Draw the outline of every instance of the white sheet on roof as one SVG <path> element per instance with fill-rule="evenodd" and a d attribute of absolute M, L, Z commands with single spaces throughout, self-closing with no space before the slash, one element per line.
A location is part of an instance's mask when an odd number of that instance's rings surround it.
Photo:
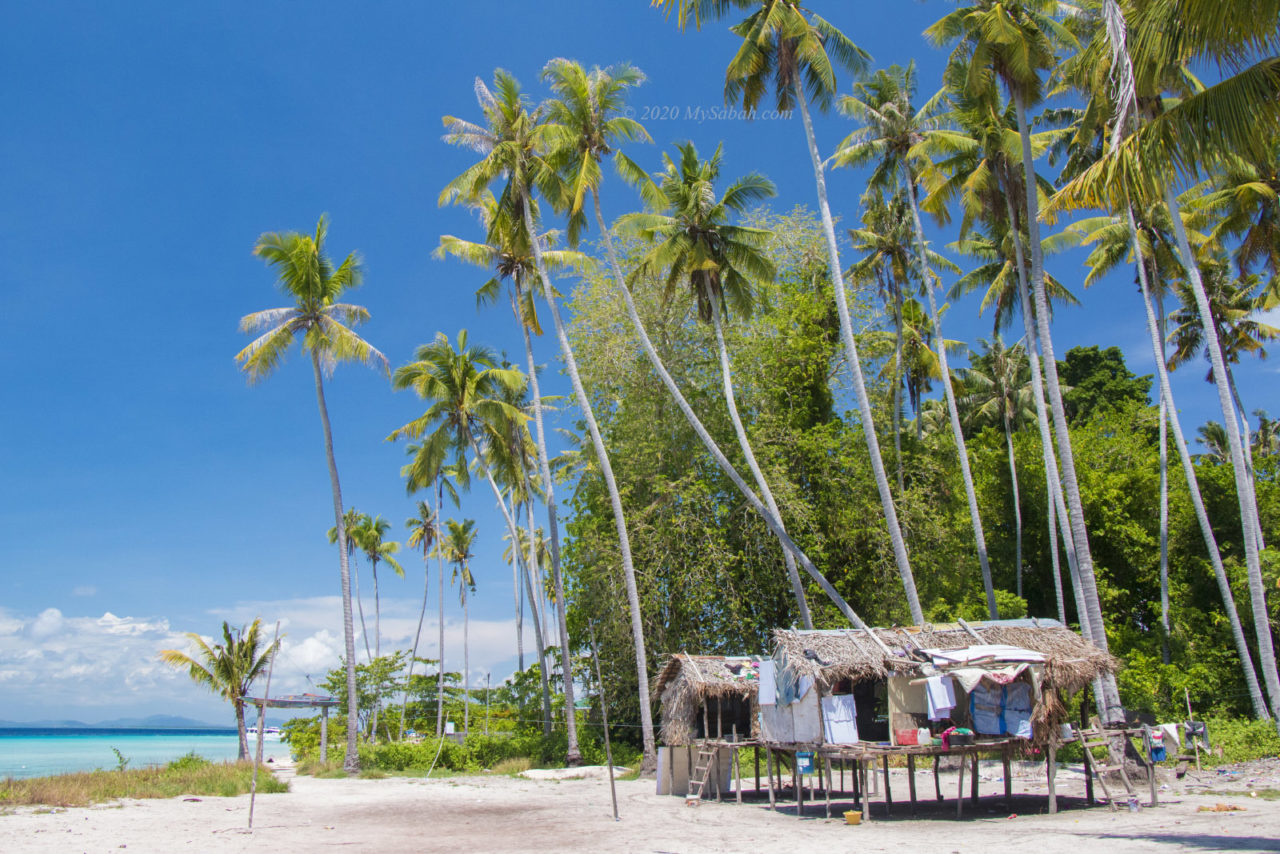
<path fill-rule="evenodd" d="M 1046 656 L 1041 653 L 1009 645 L 988 644 L 950 650 L 934 649 L 925 649 L 921 651 L 931 656 L 935 666 L 942 666 L 973 663 L 980 661 L 1005 662 L 1031 662 L 1040 663 L 1046 661 Z"/>

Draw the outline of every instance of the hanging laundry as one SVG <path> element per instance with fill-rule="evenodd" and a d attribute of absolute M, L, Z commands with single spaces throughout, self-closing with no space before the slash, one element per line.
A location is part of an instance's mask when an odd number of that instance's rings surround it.
<path fill-rule="evenodd" d="M 926 696 L 928 703 L 928 715 L 930 720 L 936 721 L 950 718 L 952 709 L 956 706 L 953 679 L 948 675 L 928 677 L 925 682 Z"/>

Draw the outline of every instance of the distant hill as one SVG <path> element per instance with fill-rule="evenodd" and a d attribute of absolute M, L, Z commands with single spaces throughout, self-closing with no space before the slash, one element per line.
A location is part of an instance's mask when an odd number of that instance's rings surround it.
<path fill-rule="evenodd" d="M 0 728 L 87 728 L 93 725 L 74 720 L 55 720 L 33 721 L 23 722 L 0 720 Z"/>

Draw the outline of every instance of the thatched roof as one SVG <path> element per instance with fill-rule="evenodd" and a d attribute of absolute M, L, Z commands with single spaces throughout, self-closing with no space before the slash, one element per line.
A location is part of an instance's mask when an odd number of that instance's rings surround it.
<path fill-rule="evenodd" d="M 758 696 L 759 681 L 756 677 L 756 667 L 762 658 L 755 656 L 730 657 L 720 656 L 701 656 L 679 653 L 669 657 L 658 676 L 653 693 L 662 703 L 661 735 L 667 745 L 686 745 L 692 737 L 699 708 L 707 699 L 735 697 L 754 704 Z"/>
<path fill-rule="evenodd" d="M 776 649 L 785 655 L 787 664 L 798 674 L 810 676 L 827 688 L 844 678 L 856 682 L 885 677 L 890 670 L 900 673 L 914 672 L 928 658 L 918 654 L 919 649 L 959 649 L 978 644 L 1003 644 L 1042 653 L 1047 657 L 1043 683 L 1068 697 L 1100 675 L 1118 669 L 1118 661 L 1057 621 L 1028 619 L 968 623 L 968 628 L 960 624 L 940 624 L 888 629 L 872 629 L 880 644 L 865 631 L 855 629 L 822 631 L 776 630 L 774 636 Z"/>

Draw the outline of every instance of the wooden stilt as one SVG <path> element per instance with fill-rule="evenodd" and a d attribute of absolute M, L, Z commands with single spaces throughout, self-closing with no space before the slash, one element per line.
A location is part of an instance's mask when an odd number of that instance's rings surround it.
<path fill-rule="evenodd" d="M 962 817 L 962 810 L 964 798 L 964 773 L 967 756 L 963 752 L 960 756 L 960 761 L 958 781 L 958 788 L 956 810 L 956 818 Z"/>
<path fill-rule="evenodd" d="M 936 797 L 938 801 L 943 801 L 944 799 L 940 786 L 939 772 L 940 768 L 940 755 L 935 755 L 933 759 L 933 774 L 935 783 Z"/>
<path fill-rule="evenodd" d="M 776 804 L 774 782 L 774 767 L 773 752 L 771 748 L 766 748 L 766 767 L 768 783 L 768 791 L 770 810 L 776 810 Z"/>
<path fill-rule="evenodd" d="M 862 762 L 854 759 L 852 771 L 852 781 L 854 796 L 859 805 L 863 805 L 863 794 L 864 788 L 862 784 L 861 772 Z"/>
<path fill-rule="evenodd" d="M 976 806 L 979 796 L 979 757 L 977 753 L 971 755 L 970 772 L 970 782 L 971 800 Z"/>
<path fill-rule="evenodd" d="M 1012 809 L 1012 790 L 1011 767 L 1011 759 L 1009 749 L 1006 745 L 1002 750 L 1003 780 L 1004 778 L 1004 795 L 1007 809 Z"/>
<path fill-rule="evenodd" d="M 863 820 L 869 823 L 872 818 L 872 812 L 869 797 L 869 778 L 871 774 L 870 770 L 871 762 L 864 759 L 861 763 L 862 804 Z"/>
<path fill-rule="evenodd" d="M 798 752 L 792 752 L 792 768 L 793 784 L 796 800 L 796 812 L 798 818 L 802 817 L 803 805 L 803 779 L 799 776 L 798 757 Z"/>
<path fill-rule="evenodd" d="M 714 760 L 714 769 L 715 779 L 714 784 L 717 803 L 722 803 L 722 785 L 723 773 L 721 757 L 724 749 L 717 745 Z"/>
<path fill-rule="evenodd" d="M 1056 775 L 1056 746 L 1051 743 L 1048 748 L 1046 760 L 1047 766 L 1046 770 L 1048 790 L 1048 810 L 1050 814 L 1056 814 L 1058 808 L 1055 781 Z"/>
<path fill-rule="evenodd" d="M 760 790 L 760 756 L 759 745 L 753 745 L 754 776 L 755 780 L 755 791 L 757 795 Z"/>
<path fill-rule="evenodd" d="M 1088 749 L 1082 747 L 1084 754 L 1084 770 L 1085 776 L 1086 798 L 1087 804 L 1091 806 L 1095 804 L 1095 798 L 1093 774 L 1091 755 Z M 1083 746 L 1084 738 L 1082 734 L 1081 741 Z"/>
<path fill-rule="evenodd" d="M 916 816 L 917 808 L 917 799 L 915 773 L 915 754 L 908 754 L 907 758 L 908 768 L 908 782 L 911 814 Z"/>
<path fill-rule="evenodd" d="M 826 772 L 826 778 L 827 782 L 824 786 L 826 806 L 826 818 L 831 818 L 831 767 L 829 758 L 823 757 L 823 762 Z"/>
<path fill-rule="evenodd" d="M 321 763 L 327 763 L 327 730 L 328 706 L 321 706 L 321 728 L 320 751 Z"/>
<path fill-rule="evenodd" d="M 884 794 L 884 801 L 887 815 L 891 815 L 892 797 L 890 783 L 890 771 L 889 756 L 883 756 Z"/>

